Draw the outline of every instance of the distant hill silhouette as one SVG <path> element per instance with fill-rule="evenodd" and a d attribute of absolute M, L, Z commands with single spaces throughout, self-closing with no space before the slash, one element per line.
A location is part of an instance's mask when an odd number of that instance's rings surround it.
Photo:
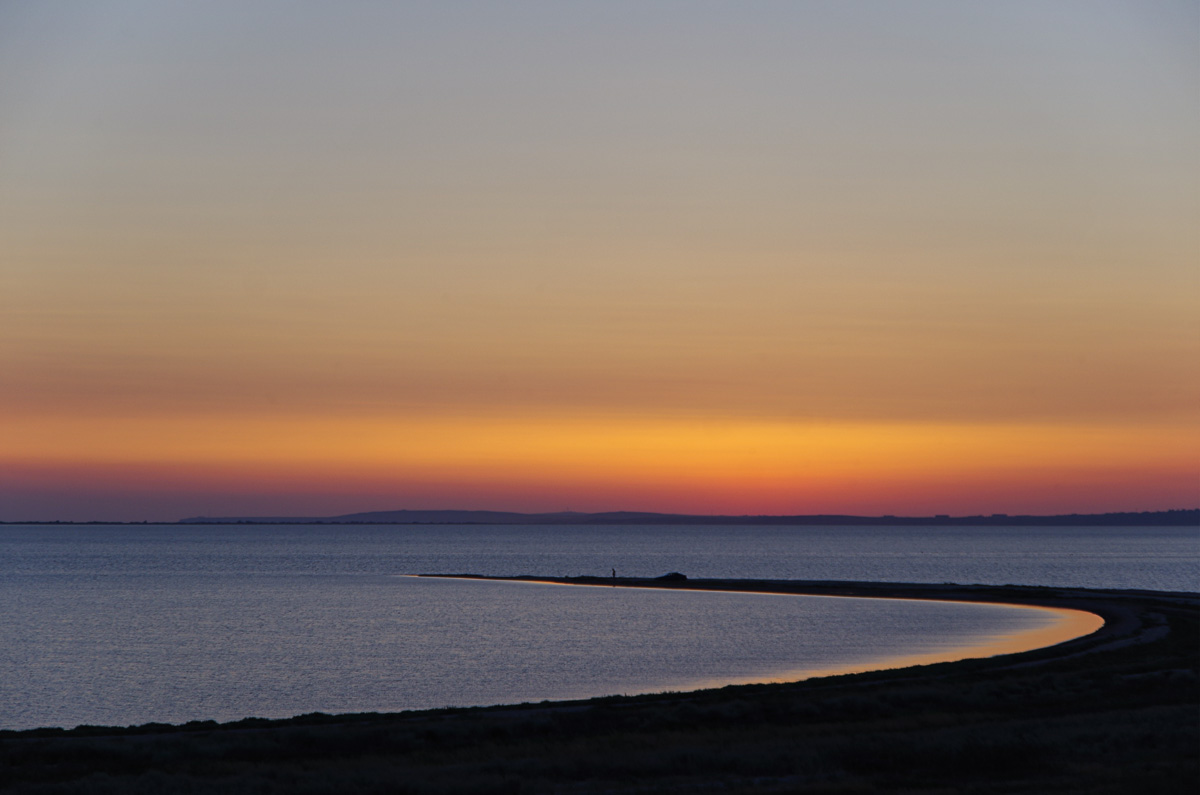
<path fill-rule="evenodd" d="M 474 510 L 402 510 L 367 512 L 325 517 L 194 517 L 182 520 L 181 524 L 478 524 L 501 525 L 619 525 L 645 524 L 698 525 L 883 525 L 909 526 L 920 525 L 1025 526 L 1200 526 L 1200 508 L 1168 511 L 1053 515 L 1048 516 L 999 514 L 955 517 L 947 515 L 924 517 L 829 515 L 699 515 L 625 511 L 593 513 L 562 512 L 544 513 L 526 513 Z"/>

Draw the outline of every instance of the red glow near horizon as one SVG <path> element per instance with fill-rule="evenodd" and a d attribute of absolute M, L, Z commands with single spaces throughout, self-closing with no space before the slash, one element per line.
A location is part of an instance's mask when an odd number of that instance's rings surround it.
<path fill-rule="evenodd" d="M 1102 513 L 1196 507 L 1194 480 L 1190 473 L 1114 471 L 1105 474 L 1068 472 L 1034 483 L 1023 477 L 973 473 L 931 484 L 900 479 L 814 485 L 779 483 L 611 481 L 603 483 L 504 478 L 466 480 L 371 477 L 316 471 L 270 471 L 177 465 L 125 465 L 97 467 L 79 465 L 0 467 L 0 476 L 6 484 L 0 510 L 2 520 L 125 521 L 172 521 L 190 516 L 326 516 L 377 510 L 487 509 L 525 512 L 634 510 L 684 514 L 775 515 L 827 514 L 928 516 L 937 515 Z"/>

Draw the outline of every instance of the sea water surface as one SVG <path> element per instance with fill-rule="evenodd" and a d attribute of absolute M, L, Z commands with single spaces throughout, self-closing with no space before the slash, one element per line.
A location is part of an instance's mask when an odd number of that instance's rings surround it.
<path fill-rule="evenodd" d="M 309 712 L 386 711 L 643 693 L 803 676 L 833 670 L 862 669 L 920 656 L 984 654 L 999 639 L 1047 629 L 1059 620 L 1053 613 L 1004 606 L 418 579 L 405 574 L 467 572 L 498 575 L 659 574 L 679 570 L 691 576 L 1020 584 L 1196 590 L 1198 540 L 1196 528 L 886 528 L 654 526 L 321 526 L 3 525 L 0 539 L 0 729 L 287 716 Z"/>

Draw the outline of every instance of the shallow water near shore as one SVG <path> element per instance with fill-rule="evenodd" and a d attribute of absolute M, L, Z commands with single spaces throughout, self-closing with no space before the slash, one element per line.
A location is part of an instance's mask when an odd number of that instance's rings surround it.
<path fill-rule="evenodd" d="M 895 528 L 869 528 L 892 534 L 867 545 L 862 529 L 746 528 L 638 528 L 9 526 L 0 531 L 0 729 L 287 716 L 308 712 L 385 711 L 681 690 L 734 682 L 763 681 L 940 657 L 988 653 L 997 639 L 1053 630 L 1063 620 L 1046 611 L 986 605 L 428 580 L 402 574 L 464 571 L 501 575 L 607 573 L 647 577 L 678 569 L 692 576 L 982 582 L 969 566 L 999 560 L 1002 582 L 1189 590 L 1177 570 L 1195 572 L 1195 530 L 1155 528 L 1155 538 L 1121 537 L 1104 527 L 1085 553 L 1060 538 L 1040 551 L 1026 542 L 1024 562 L 1011 546 L 943 541 L 931 577 L 929 535 L 911 534 L 907 553 Z M 1047 581 L 1047 561 L 1070 583 Z M 1127 579 L 1141 569 L 1140 585 Z"/>

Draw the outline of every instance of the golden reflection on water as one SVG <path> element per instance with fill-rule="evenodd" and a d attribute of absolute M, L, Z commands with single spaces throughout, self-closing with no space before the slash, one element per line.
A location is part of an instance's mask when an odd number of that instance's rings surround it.
<path fill-rule="evenodd" d="M 1043 612 L 1050 622 L 1035 628 L 980 637 L 974 642 L 917 654 L 903 655 L 829 668 L 804 668 L 791 670 L 768 678 L 749 678 L 732 682 L 726 681 L 709 685 L 715 687 L 730 684 L 771 683 L 793 682 L 805 679 L 871 671 L 887 670 L 938 663 L 982 658 L 1028 651 L 1051 646 L 1091 634 L 1104 626 L 1104 620 L 1098 615 L 1082 610 L 1002 603 L 944 600 L 964 604 L 983 604 Z M 860 597 L 829 597 L 834 598 L 864 598 Z"/>
<path fill-rule="evenodd" d="M 814 599 L 854 599 L 867 601 L 924 602 L 1005 608 L 1040 613 L 1042 622 L 1039 626 L 1008 632 L 977 635 L 969 642 L 950 645 L 914 654 L 874 657 L 831 667 L 807 667 L 791 668 L 772 675 L 730 676 L 689 681 L 683 690 L 718 688 L 730 685 L 784 683 L 819 677 L 878 671 L 1018 653 L 1048 647 L 1091 634 L 1104 626 L 1104 620 L 1098 615 L 1083 610 L 1001 602 L 942 599 L 922 599 L 909 597 L 851 596 L 747 590 L 730 590 L 680 587 L 667 589 L 602 583 L 573 583 L 545 580 L 498 580 L 518 585 L 575 588 L 603 588 L 618 587 L 629 590 L 646 590 L 660 593 L 686 591 L 695 593 L 752 595 Z"/>
<path fill-rule="evenodd" d="M 776 596 L 796 596 L 821 599 L 883 599 L 891 601 L 937 602 L 969 605 L 1001 607 L 1042 613 L 1046 622 L 1041 626 L 1010 632 L 979 636 L 974 641 L 920 653 L 879 658 L 833 667 L 812 667 L 791 669 L 772 676 L 732 677 L 708 680 L 690 685 L 698 689 L 722 687 L 733 684 L 762 684 L 791 682 L 818 677 L 886 670 L 1018 653 L 1048 647 L 1091 634 L 1099 630 L 1106 623 L 1099 615 L 1081 610 L 1033 605 L 983 601 L 914 599 L 902 597 L 873 597 L 785 593 L 770 591 L 725 591 L 718 589 L 694 589 L 683 587 L 674 590 L 704 593 L 731 593 Z M 571 587 L 613 587 L 602 583 L 565 583 L 549 581 L 525 581 L 529 584 Z M 645 589 L 634 586 L 620 586 L 637 590 L 663 590 L 656 588 Z"/>

